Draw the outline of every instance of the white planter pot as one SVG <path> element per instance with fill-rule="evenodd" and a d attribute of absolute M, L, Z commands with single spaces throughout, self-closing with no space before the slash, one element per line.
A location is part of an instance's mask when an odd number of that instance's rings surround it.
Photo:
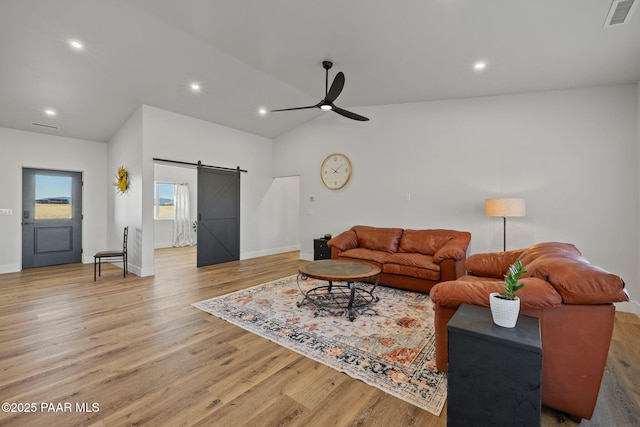
<path fill-rule="evenodd" d="M 495 292 L 490 294 L 490 307 L 494 323 L 499 326 L 507 328 L 512 328 L 516 326 L 520 308 L 520 300 L 517 296 L 515 300 L 507 300 L 498 297 L 499 293 Z"/>

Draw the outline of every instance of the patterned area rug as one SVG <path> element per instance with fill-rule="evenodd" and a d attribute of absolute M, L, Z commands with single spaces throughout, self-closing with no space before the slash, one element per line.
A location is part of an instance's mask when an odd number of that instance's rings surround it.
<path fill-rule="evenodd" d="M 296 306 L 303 298 L 294 275 L 254 287 L 193 304 L 193 306 L 226 320 L 245 329 L 353 377 L 439 416 L 446 399 L 446 374 L 435 370 L 435 347 L 432 304 L 428 295 L 379 286 L 373 294 L 381 299 L 357 311 L 357 316 L 352 323 L 343 309 L 322 309 L 307 301 L 300 307 Z M 300 288 L 305 291 L 327 283 L 311 279 L 300 280 Z"/>

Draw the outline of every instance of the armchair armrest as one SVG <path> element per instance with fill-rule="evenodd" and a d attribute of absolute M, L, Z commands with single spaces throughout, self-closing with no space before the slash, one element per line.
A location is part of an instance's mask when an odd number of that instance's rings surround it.
<path fill-rule="evenodd" d="M 491 278 L 503 279 L 508 270 L 509 266 L 515 262 L 519 258 L 523 251 L 522 249 L 503 252 L 482 253 L 472 255 L 467 258 L 465 262 L 465 268 L 468 275 Z"/>
<path fill-rule="evenodd" d="M 461 280 L 437 283 L 430 291 L 430 297 L 436 307 L 441 306 L 455 308 L 459 307 L 463 303 L 481 306 L 489 307 L 489 293 L 502 291 L 501 281 L 491 279 L 467 281 L 464 276 Z M 550 308 L 559 306 L 562 302 L 560 294 L 547 282 L 538 278 L 529 277 L 520 280 L 526 285 L 518 293 L 521 303 L 521 308 L 528 309 Z"/>
<path fill-rule="evenodd" d="M 625 302 L 629 300 L 629 296 L 625 289 L 625 284 L 622 278 L 584 260 L 577 259 L 557 258 L 549 256 L 542 256 L 529 264 L 530 274 L 534 277 L 538 277 L 549 282 L 561 296 L 565 304 L 579 304 L 583 305 L 602 304 L 617 302 Z"/>

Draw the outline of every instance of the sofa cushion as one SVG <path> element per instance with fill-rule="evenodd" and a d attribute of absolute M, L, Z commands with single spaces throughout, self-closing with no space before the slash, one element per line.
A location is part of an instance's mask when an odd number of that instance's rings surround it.
<path fill-rule="evenodd" d="M 394 254 L 389 254 L 385 259 L 382 269 L 384 273 L 401 275 L 436 281 L 440 280 L 440 266 L 434 262 L 432 256 L 415 253 L 398 253 Z"/>
<path fill-rule="evenodd" d="M 388 274 L 392 274 L 400 276 L 405 276 L 433 281 L 436 282 L 440 281 L 441 274 L 432 270 L 416 267 L 405 266 L 396 264 L 389 264 L 385 263 L 382 267 L 383 272 Z"/>
<path fill-rule="evenodd" d="M 403 233 L 403 228 L 383 228 L 357 225 L 357 226 L 351 227 L 358 237 L 359 247 L 372 250 L 383 251 L 391 253 L 397 252 L 398 248 L 398 244 Z"/>
<path fill-rule="evenodd" d="M 495 278 L 482 277 L 471 275 L 463 275 L 456 279 L 456 281 L 469 282 L 497 282 L 499 283 L 503 281 Z"/>
<path fill-rule="evenodd" d="M 464 303 L 489 307 L 489 294 L 493 292 L 499 292 L 503 290 L 500 280 L 479 280 L 465 281 L 463 276 L 455 281 L 442 282 L 434 286 L 430 292 L 430 297 L 435 305 L 456 308 Z M 546 281 L 531 277 L 519 280 L 526 285 L 518 291 L 517 295 L 521 301 L 521 308 L 528 309 L 534 309 L 555 307 L 561 305 L 562 299 L 559 293 Z"/>
<path fill-rule="evenodd" d="M 385 259 L 389 254 L 385 252 L 362 248 L 355 248 L 353 249 L 349 249 L 340 253 L 340 259 L 348 258 L 349 259 L 365 261 L 373 263 L 382 268 L 382 264 L 385 260 Z"/>
<path fill-rule="evenodd" d="M 432 256 L 415 253 L 397 253 L 393 254 L 388 254 L 385 258 L 385 264 L 395 264 L 405 266 L 415 267 L 432 270 L 433 271 L 440 272 L 440 266 L 434 262 Z"/>
<path fill-rule="evenodd" d="M 440 266 L 434 262 L 432 256 L 415 253 L 398 253 L 394 254 L 389 254 L 385 259 L 382 269 L 384 273 L 401 275 L 436 281 L 440 280 Z"/>
<path fill-rule="evenodd" d="M 458 234 L 458 232 L 450 230 L 441 230 L 437 229 L 433 230 L 416 230 L 408 229 L 403 232 L 398 251 L 398 252 L 409 253 L 420 253 L 426 255 L 433 255 L 448 242 Z"/>
<path fill-rule="evenodd" d="M 503 279 L 508 270 L 509 266 L 515 262 L 522 255 L 523 249 L 502 252 L 484 253 L 471 255 L 465 259 L 465 269 L 468 275 L 499 279 Z"/>

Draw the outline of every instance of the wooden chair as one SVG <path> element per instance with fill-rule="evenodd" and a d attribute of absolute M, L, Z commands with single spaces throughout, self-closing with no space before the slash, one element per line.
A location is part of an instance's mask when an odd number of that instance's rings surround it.
<path fill-rule="evenodd" d="M 123 272 L 125 278 L 128 271 L 127 244 L 128 236 L 128 227 L 124 227 L 123 247 L 121 251 L 103 251 L 99 252 L 94 255 L 94 281 L 96 281 L 96 265 L 99 277 L 101 274 L 101 263 L 104 258 L 110 259 L 114 259 L 119 258 L 123 263 Z"/>

